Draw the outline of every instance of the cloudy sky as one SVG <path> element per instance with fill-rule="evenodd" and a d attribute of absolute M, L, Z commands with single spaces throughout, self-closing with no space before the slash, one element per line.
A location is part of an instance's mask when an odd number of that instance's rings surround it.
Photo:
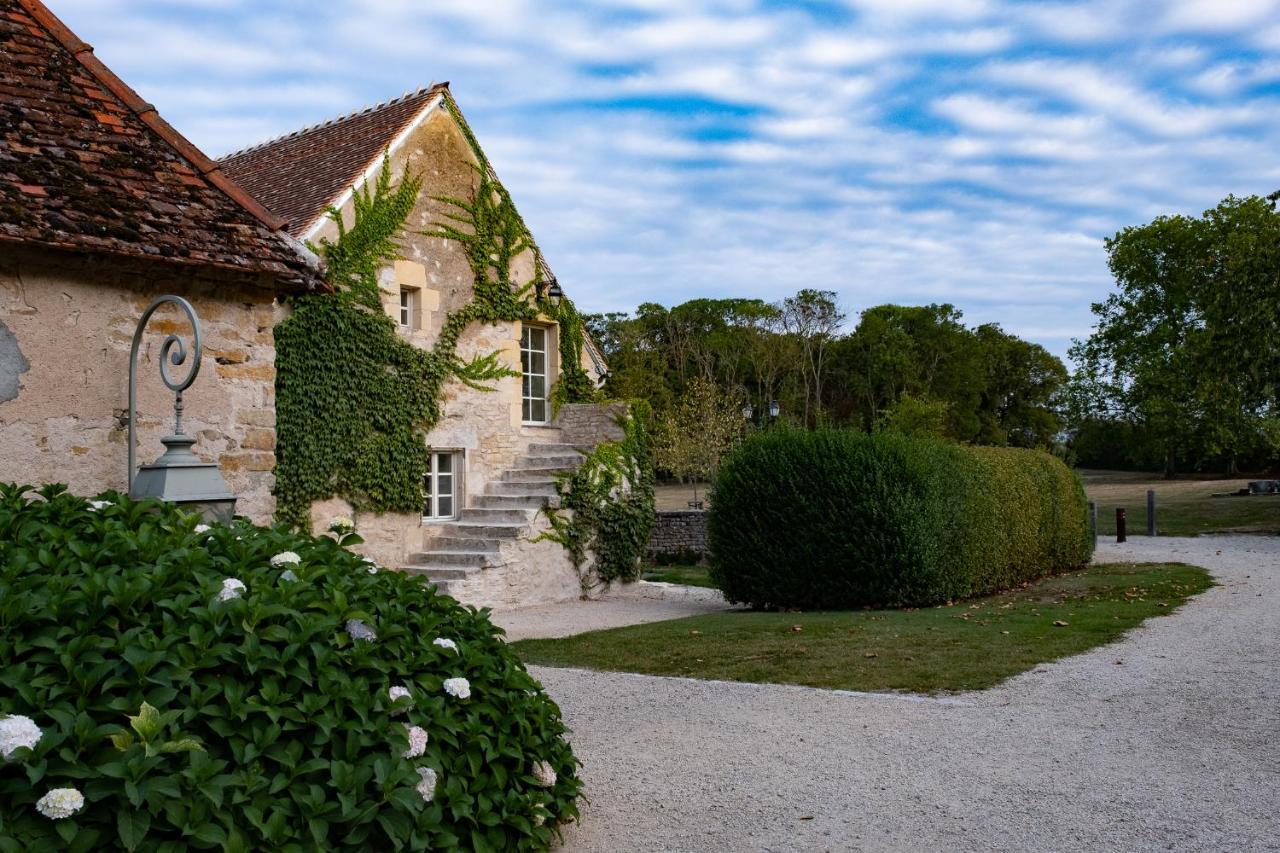
<path fill-rule="evenodd" d="M 215 156 L 442 79 L 451 87 L 570 295 L 586 310 L 627 310 L 646 300 L 670 305 L 697 296 L 748 296 L 774 300 L 805 286 L 836 290 L 849 315 L 883 302 L 957 304 L 972 323 L 994 321 L 1059 353 L 1090 327 L 1089 304 L 1109 291 L 1102 238 L 1165 212 L 1199 213 L 1228 194 L 1265 194 L 1280 188 L 1280 0 L 1101 0 L 1045 3 L 990 0 L 439 0 L 49 0 L 50 5 L 112 67 L 196 143 Z"/>

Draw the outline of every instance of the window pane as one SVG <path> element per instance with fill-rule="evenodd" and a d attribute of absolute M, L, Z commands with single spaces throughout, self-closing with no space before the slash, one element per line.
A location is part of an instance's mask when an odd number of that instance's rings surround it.
<path fill-rule="evenodd" d="M 528 349 L 529 347 L 531 328 L 526 326 L 522 329 L 521 348 L 524 349 Z"/>
<path fill-rule="evenodd" d="M 545 376 L 533 375 L 528 376 L 530 389 L 529 396 L 536 399 L 541 399 L 545 398 L 546 380 Z"/>
<path fill-rule="evenodd" d="M 533 420 L 531 405 L 531 401 L 526 397 L 523 401 L 523 410 L 522 419 L 527 422 Z"/>
<path fill-rule="evenodd" d="M 527 419 L 533 422 L 545 422 L 546 418 L 546 401 L 540 399 L 527 402 L 531 409 L 532 416 Z"/>
<path fill-rule="evenodd" d="M 437 482 L 437 486 L 438 496 L 442 498 L 453 494 L 453 484 L 452 475 L 439 475 Z"/>
<path fill-rule="evenodd" d="M 530 349 L 542 352 L 545 352 L 545 330 L 541 328 L 530 328 Z"/>
<path fill-rule="evenodd" d="M 546 358 L 545 354 L 539 352 L 531 353 L 530 360 L 530 366 L 528 372 L 535 374 L 540 374 L 545 375 L 546 371 Z"/>
<path fill-rule="evenodd" d="M 531 377 L 526 371 L 522 378 L 522 394 L 525 398 L 531 396 L 531 387 L 530 383 Z"/>
<path fill-rule="evenodd" d="M 436 454 L 436 470 L 442 473 L 447 473 L 452 471 L 452 466 L 453 454 L 449 453 Z"/>
<path fill-rule="evenodd" d="M 438 499 L 438 517 L 449 517 L 453 515 L 453 501 L 452 497 L 442 496 Z"/>

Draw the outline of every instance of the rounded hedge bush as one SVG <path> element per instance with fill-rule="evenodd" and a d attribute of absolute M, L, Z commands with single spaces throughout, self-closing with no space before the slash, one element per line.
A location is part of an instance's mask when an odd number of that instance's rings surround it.
<path fill-rule="evenodd" d="M 558 823 L 575 818 L 580 783 L 559 711 L 481 613 L 437 594 L 420 578 L 379 570 L 331 539 L 256 527 L 244 521 L 207 528 L 189 514 L 155 501 L 134 502 L 111 494 L 91 503 L 56 488 L 0 486 L 0 850 L 304 850 L 545 849 Z"/>
<path fill-rule="evenodd" d="M 712 489 L 708 528 L 712 578 L 730 600 L 763 608 L 838 609 L 869 606 L 920 606 L 990 592 L 1088 563 L 1092 548 L 1085 497 L 1077 477 L 1062 462 L 1044 452 L 1009 448 L 974 448 L 888 433 L 868 434 L 844 430 L 805 432 L 783 429 L 757 433 L 741 444 L 721 466 Z"/>

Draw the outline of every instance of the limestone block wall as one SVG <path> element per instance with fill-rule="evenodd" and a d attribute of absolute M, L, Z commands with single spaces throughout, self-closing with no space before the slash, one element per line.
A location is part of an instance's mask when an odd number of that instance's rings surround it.
<path fill-rule="evenodd" d="M 197 437 L 196 454 L 216 462 L 238 499 L 237 512 L 267 523 L 274 510 L 275 419 L 273 327 L 285 313 L 269 290 L 163 265 L 123 267 L 113 261 L 92 256 L 0 249 L 0 480 L 34 483 L 63 482 L 79 495 L 126 488 L 126 424 L 128 356 L 136 322 L 154 297 L 171 292 L 191 301 L 202 321 L 204 359 L 198 378 L 185 394 L 184 431 Z M 175 332 L 189 341 L 189 328 L 179 311 L 165 307 L 152 317 L 139 357 L 138 462 L 152 462 L 163 450 L 158 438 L 172 431 L 173 394 L 161 384 L 157 360 L 164 337 Z M 172 368 L 175 376 L 185 375 L 185 367 Z"/>
<path fill-rule="evenodd" d="M 695 556 L 702 559 L 708 555 L 707 512 L 698 510 L 682 511 L 658 511 L 646 550 L 646 555 L 650 558 L 657 558 L 683 556 Z"/>
<path fill-rule="evenodd" d="M 592 446 L 604 442 L 621 441 L 626 435 L 618 420 L 627 414 L 627 404 L 621 402 L 605 404 L 567 404 L 562 406 L 556 417 L 556 424 L 560 429 L 562 442 L 584 446 Z"/>

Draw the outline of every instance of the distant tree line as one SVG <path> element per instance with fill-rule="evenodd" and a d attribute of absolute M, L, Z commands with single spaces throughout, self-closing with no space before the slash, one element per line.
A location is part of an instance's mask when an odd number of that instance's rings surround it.
<path fill-rule="evenodd" d="M 948 304 L 917 307 L 883 305 L 864 311 L 852 332 L 842 332 L 845 319 L 833 292 L 808 289 L 775 303 L 752 299 L 697 299 L 669 308 L 651 302 L 633 312 L 592 315 L 585 318 L 591 334 L 604 351 L 610 367 L 606 388 L 613 397 L 648 399 L 659 417 L 659 465 L 684 479 L 698 479 L 715 466 L 720 450 L 697 448 L 710 442 L 731 441 L 749 425 L 771 426 L 770 404 L 776 402 L 780 420 L 799 427 L 846 426 L 868 431 L 890 429 L 913 434 L 933 434 L 959 442 L 1048 448 L 1061 429 L 1060 397 L 1069 376 L 1062 362 L 1038 345 L 1020 339 L 991 324 L 967 327 L 959 310 Z"/>

